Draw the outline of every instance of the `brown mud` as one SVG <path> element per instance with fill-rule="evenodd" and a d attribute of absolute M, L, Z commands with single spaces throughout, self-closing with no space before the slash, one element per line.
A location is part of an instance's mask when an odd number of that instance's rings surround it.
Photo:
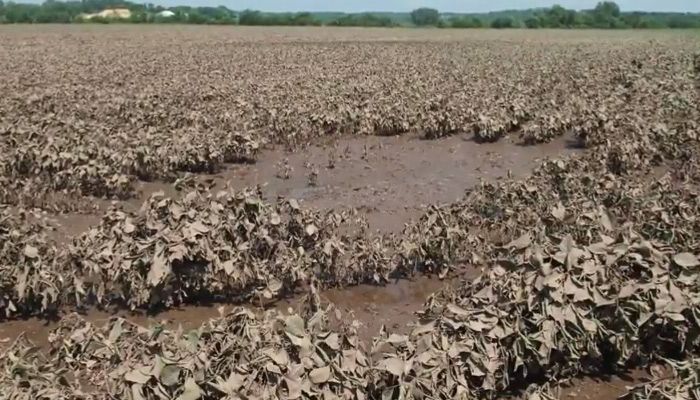
<path fill-rule="evenodd" d="M 390 332 L 405 334 L 409 333 L 411 323 L 415 321 L 415 313 L 421 309 L 424 302 L 431 294 L 461 280 L 475 278 L 480 272 L 466 266 L 448 279 L 440 280 L 434 277 L 420 276 L 409 279 L 400 280 L 385 286 L 362 285 L 349 288 L 327 290 L 320 294 L 323 303 L 332 303 L 336 308 L 361 324 L 358 330 L 360 337 L 367 346 L 371 346 L 371 340 L 384 326 Z M 212 318 L 219 317 L 222 308 L 231 310 L 231 305 L 214 304 L 203 306 L 192 305 L 172 309 L 153 315 L 123 311 L 112 313 L 93 309 L 82 317 L 96 325 L 105 324 L 112 317 L 119 316 L 139 325 L 146 326 L 160 324 L 173 328 L 181 327 L 185 331 L 195 329 Z M 628 387 L 639 384 L 650 379 L 650 374 L 643 370 L 635 370 L 608 376 L 585 377 L 574 379 L 555 390 L 559 399 L 614 400 L 628 392 Z M 9 321 L 0 323 L 0 351 L 21 334 L 43 349 L 47 351 L 49 334 L 57 325 L 57 321 L 33 319 Z M 279 311 L 296 310 L 300 307 L 299 298 L 275 302 L 272 306 Z M 520 394 L 504 398 L 521 398 Z M 257 308 L 255 304 L 247 304 L 246 307 Z"/>
<path fill-rule="evenodd" d="M 258 186 L 268 201 L 280 197 L 297 199 L 304 207 L 324 210 L 354 208 L 367 218 L 371 228 L 384 233 L 398 232 L 412 219 L 418 217 L 427 205 L 451 202 L 463 197 L 464 191 L 482 181 L 494 181 L 506 176 L 525 177 L 542 158 L 569 154 L 576 151 L 570 144 L 571 138 L 562 137 L 550 143 L 534 146 L 520 146 L 515 139 L 503 139 L 496 143 L 477 144 L 467 135 L 458 135 L 437 140 L 423 140 L 415 136 L 406 135 L 398 137 L 379 137 L 343 138 L 293 152 L 276 149 L 263 150 L 255 164 L 230 165 L 216 175 L 198 175 L 193 178 L 198 182 L 211 184 L 211 191 Z M 475 278 L 480 272 L 469 266 L 463 266 L 445 280 L 424 276 L 400 280 L 384 286 L 363 285 L 347 288 L 326 290 L 320 294 L 322 301 L 330 304 L 360 322 L 359 334 L 367 344 L 384 327 L 391 332 L 408 333 L 417 313 L 430 295 L 448 285 Z M 42 217 L 53 230 L 49 238 L 63 245 L 99 222 L 101 215 L 112 205 L 118 205 L 129 211 L 136 211 L 145 199 L 158 191 L 175 198 L 183 195 L 169 182 L 140 182 L 138 188 L 139 194 L 136 198 L 122 202 L 95 200 L 95 213 L 53 215 L 43 213 Z M 115 316 L 120 316 L 141 325 L 161 323 L 174 328 L 193 329 L 212 318 L 219 316 L 219 307 L 231 309 L 232 305 L 210 304 L 183 306 L 151 315 L 142 312 L 89 310 L 83 317 L 98 325 Z M 0 323 L 0 350 L 21 334 L 43 348 L 47 348 L 49 332 L 56 327 L 57 322 L 31 318 Z M 586 382 L 586 392 L 592 399 L 615 398 L 624 392 L 624 386 L 605 382 Z M 300 300 L 299 296 L 267 305 L 279 310 L 298 309 Z M 562 393 L 578 398 L 578 393 L 564 389 Z M 313 170 L 317 173 L 314 182 L 309 182 Z M 260 308 L 257 303 L 242 306 Z"/>
<path fill-rule="evenodd" d="M 393 332 L 408 333 L 409 323 L 415 320 L 415 313 L 421 309 L 424 302 L 431 294 L 462 279 L 472 279 L 477 276 L 478 271 L 463 268 L 456 274 L 447 279 L 442 280 L 435 277 L 421 276 L 399 280 L 384 286 L 370 285 L 361 285 L 349 288 L 325 290 L 319 295 L 323 304 L 331 304 L 350 318 L 360 322 L 359 335 L 368 344 L 384 325 Z M 105 323 L 112 317 L 122 317 L 136 324 L 144 326 L 160 324 L 173 328 L 180 326 L 185 330 L 195 329 L 207 321 L 220 315 L 219 309 L 223 307 L 229 310 L 236 306 L 228 304 L 208 304 L 206 305 L 189 305 L 170 309 L 154 314 L 138 311 L 132 312 L 125 310 L 111 312 L 93 309 L 82 315 L 86 320 L 98 325 Z M 46 348 L 50 331 L 57 327 L 58 321 L 33 318 L 21 320 L 13 320 L 0 323 L 0 350 L 21 334 L 42 348 Z M 293 297 L 262 306 L 267 309 L 272 308 L 282 311 L 292 310 L 298 311 L 301 306 L 301 297 Z M 255 301 L 239 305 L 253 309 L 261 309 Z"/>
<path fill-rule="evenodd" d="M 613 400 L 618 399 L 629 392 L 629 388 L 650 380 L 652 376 L 647 370 L 637 369 L 608 376 L 585 377 L 574 379 L 566 385 L 562 385 L 558 391 L 558 398 L 563 399 L 604 400 Z"/>
<path fill-rule="evenodd" d="M 484 180 L 495 180 L 510 174 L 517 177 L 527 175 L 539 159 L 573 152 L 569 138 L 560 138 L 551 143 L 534 146 L 522 146 L 507 138 L 495 143 L 477 144 L 467 135 L 458 135 L 437 140 L 423 140 L 415 136 L 341 138 L 293 152 L 278 149 L 263 150 L 255 164 L 231 165 L 216 175 L 196 175 L 196 181 L 213 183 L 212 192 L 228 187 L 234 189 L 259 185 L 267 200 L 273 200 L 279 196 L 296 199 L 306 207 L 318 209 L 356 208 L 368 218 L 371 227 L 382 232 L 398 232 L 410 220 L 419 216 L 425 205 L 449 202 L 459 199 L 467 189 Z M 384 325 L 393 330 L 405 329 L 428 296 L 447 283 L 436 278 L 417 277 L 412 280 L 403 280 L 384 286 L 363 286 L 325 291 L 322 297 L 343 311 L 349 311 L 363 324 L 359 333 L 368 340 Z M 167 196 L 178 197 L 182 195 L 170 182 L 140 182 L 138 198 L 120 202 L 95 200 L 97 210 L 94 214 L 39 214 L 53 230 L 49 238 L 63 245 L 99 222 L 102 213 L 113 204 L 135 212 L 152 193 L 162 192 Z M 153 315 L 117 313 L 137 323 L 166 320 L 191 329 L 218 315 L 217 306 L 187 306 Z M 45 344 L 54 323 L 35 319 L 0 322 L 0 338 L 14 338 L 23 332 L 32 340 Z M 92 309 L 86 316 L 92 322 L 106 321 L 112 314 Z M 454 281 L 475 278 L 477 271 L 463 269 L 450 279 Z M 279 301 L 275 306 L 279 308 L 296 307 L 298 299 Z M 309 186 L 308 176 L 313 167 L 318 170 L 318 183 Z M 281 176 L 284 171 L 283 163 L 288 165 L 289 177 Z"/>
<path fill-rule="evenodd" d="M 470 135 L 464 134 L 436 140 L 425 140 L 413 135 L 383 137 L 371 136 L 340 138 L 321 145 L 315 144 L 293 153 L 278 149 L 263 150 L 255 163 L 230 165 L 215 175 L 195 175 L 194 180 L 212 185 L 211 191 L 259 186 L 267 200 L 272 201 L 279 197 L 297 199 L 302 206 L 313 209 L 336 210 L 354 208 L 367 218 L 371 229 L 383 232 L 400 232 L 405 223 L 419 216 L 427 205 L 452 202 L 462 197 L 466 189 L 478 184 L 481 180 L 492 181 L 511 175 L 515 177 L 525 177 L 542 158 L 569 154 L 576 151 L 571 145 L 571 137 L 561 137 L 552 142 L 533 146 L 524 146 L 517 143 L 517 135 L 492 143 L 476 144 Z M 47 224 L 54 228 L 52 239 L 64 243 L 99 222 L 101 214 L 114 203 L 129 211 L 136 211 L 152 193 L 161 192 L 167 196 L 178 197 L 188 190 L 177 191 L 173 184 L 162 182 L 140 182 L 137 188 L 138 196 L 132 200 L 117 202 L 95 200 L 96 212 L 92 214 L 66 214 L 47 217 Z M 315 170 L 316 174 L 315 182 L 309 182 Z"/>

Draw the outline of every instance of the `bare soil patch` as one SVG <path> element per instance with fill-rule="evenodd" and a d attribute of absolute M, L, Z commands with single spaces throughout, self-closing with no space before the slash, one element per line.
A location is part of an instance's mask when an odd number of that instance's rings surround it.
<path fill-rule="evenodd" d="M 213 175 L 202 174 L 193 176 L 194 180 L 212 185 L 213 192 L 227 188 L 239 189 L 258 185 L 267 199 L 273 200 L 279 197 L 298 200 L 305 207 L 324 210 L 356 209 L 367 218 L 371 229 L 386 233 L 399 233 L 406 223 L 420 215 L 426 206 L 452 202 L 462 197 L 466 190 L 483 181 L 493 181 L 507 176 L 524 177 L 545 157 L 563 156 L 578 151 L 570 145 L 571 138 L 565 135 L 551 142 L 534 146 L 524 146 L 517 143 L 517 138 L 501 140 L 495 143 L 475 143 L 469 134 L 463 134 L 436 140 L 426 140 L 410 135 L 389 137 L 373 136 L 329 140 L 324 144 L 311 144 L 304 149 L 292 152 L 277 148 L 264 150 L 255 164 L 229 164 L 224 171 Z M 187 190 L 178 191 L 173 184 L 164 182 L 138 182 L 139 197 L 125 201 L 94 200 L 98 211 L 94 213 L 70 213 L 47 216 L 47 223 L 54 227 L 54 240 L 65 243 L 72 237 L 85 231 L 98 222 L 102 212 L 112 205 L 119 205 L 126 210 L 137 210 L 150 195 L 159 191 L 176 198 L 182 196 Z M 315 183 L 310 183 L 310 176 L 314 170 L 318 173 Z M 285 169 L 289 172 L 288 177 L 283 176 Z"/>
<path fill-rule="evenodd" d="M 212 175 L 201 174 L 193 177 L 197 182 L 208 182 L 213 192 L 221 189 L 260 186 L 264 195 L 273 201 L 278 196 L 297 199 L 304 207 L 329 210 L 355 208 L 368 219 L 371 228 L 384 233 L 397 233 L 413 218 L 418 217 L 426 206 L 454 201 L 462 197 L 466 190 L 484 180 L 497 180 L 510 174 L 521 177 L 527 175 L 541 158 L 568 154 L 577 151 L 568 145 L 570 138 L 563 137 L 549 143 L 536 146 L 523 146 L 507 139 L 494 143 L 476 144 L 469 135 L 463 134 L 436 140 L 425 140 L 411 136 L 346 138 L 310 145 L 300 151 L 264 150 L 256 164 L 230 165 L 220 173 Z M 450 282 L 474 278 L 478 272 L 465 268 L 446 281 L 428 277 L 417 277 L 413 280 L 402 280 L 386 286 L 367 285 L 326 291 L 322 297 L 342 310 L 351 312 L 363 325 L 360 331 L 363 338 L 370 340 L 383 325 L 400 332 L 405 331 L 428 296 Z M 102 213 L 111 206 L 118 206 L 135 212 L 150 195 L 160 191 L 171 197 L 181 197 L 188 190 L 178 191 L 171 182 L 139 182 L 139 197 L 125 201 L 95 200 L 96 212 L 90 213 L 41 214 L 52 229 L 51 239 L 64 244 L 99 222 Z M 218 315 L 219 304 L 183 307 L 153 315 L 135 314 L 124 311 L 114 313 L 92 310 L 85 317 L 97 323 L 107 321 L 111 316 L 120 315 L 140 324 L 168 320 L 171 325 L 193 328 Z M 56 325 L 50 321 L 30 319 L 0 323 L 0 338 L 14 338 L 22 333 L 39 344 L 45 344 L 49 333 Z M 273 306 L 280 309 L 296 308 L 298 298 L 278 302 Z M 317 185 L 309 185 L 310 166 L 319 170 Z M 290 170 L 288 179 L 280 176 L 280 163 L 287 164 Z"/>

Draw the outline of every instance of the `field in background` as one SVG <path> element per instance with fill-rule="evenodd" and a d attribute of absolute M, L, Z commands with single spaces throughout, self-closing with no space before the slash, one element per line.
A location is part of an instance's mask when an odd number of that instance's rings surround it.
<path fill-rule="evenodd" d="M 121 24 L 101 25 L 83 25 L 46 24 L 38 26 L 20 25 L 8 25 L 0 26 L 0 31 L 6 36 L 22 39 L 34 37 L 48 38 L 54 35 L 77 36 L 87 38 L 91 33 L 102 37 L 106 34 L 112 39 L 141 37 L 145 34 L 155 40 L 165 40 L 169 43 L 179 39 L 187 39 L 191 41 L 212 40 L 218 38 L 224 41 L 257 41 L 276 42 L 282 40 L 327 42 L 332 41 L 364 41 L 369 40 L 392 41 L 412 40 L 416 41 L 449 40 L 484 40 L 499 39 L 520 41 L 525 40 L 537 40 L 547 42 L 556 42 L 572 40 L 578 42 L 606 39 L 625 41 L 662 40 L 695 40 L 697 31 L 693 30 L 597 30 L 593 29 L 579 30 L 563 29 L 511 30 L 478 29 L 468 30 L 459 30 L 428 28 L 380 28 L 344 27 L 275 27 L 171 25 L 161 26 Z"/>
<path fill-rule="evenodd" d="M 319 398 L 487 398 L 514 393 L 548 399 L 567 381 L 580 382 L 567 393 L 613 398 L 626 392 L 619 377 L 631 372 L 630 399 L 657 398 L 671 390 L 698 397 L 697 363 L 700 352 L 700 220 L 698 139 L 700 135 L 700 43 L 691 31 L 534 31 L 156 26 L 48 26 L 0 26 L 0 174 L 0 349 L 0 392 L 12 398 L 41 398 L 46 393 L 65 398 L 217 399 L 242 397 Z M 616 377 L 614 390 L 579 381 L 583 376 Z M 663 370 L 678 374 L 663 380 L 653 374 Z M 235 307 L 220 315 L 217 306 Z"/>

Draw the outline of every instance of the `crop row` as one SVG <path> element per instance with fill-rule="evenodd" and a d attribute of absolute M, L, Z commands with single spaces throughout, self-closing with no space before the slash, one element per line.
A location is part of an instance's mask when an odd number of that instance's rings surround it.
<path fill-rule="evenodd" d="M 677 123 L 679 114 L 693 107 L 692 42 L 670 40 L 652 47 L 645 41 L 563 44 L 536 41 L 520 47 L 506 41 L 428 42 L 247 43 L 226 41 L 224 37 L 198 37 L 183 43 L 166 36 L 128 37 L 130 41 L 111 43 L 107 34 L 79 32 L 80 44 L 63 42 L 60 36 L 41 35 L 32 48 L 23 47 L 9 39 L 0 67 L 9 73 L 0 86 L 0 159 L 0 203 L 50 207 L 53 193 L 59 193 L 56 209 L 80 208 L 81 196 L 120 198 L 132 196 L 135 180 L 171 180 L 183 172 L 215 172 L 229 163 L 254 161 L 259 150 L 268 144 L 300 147 L 326 135 L 397 135 L 416 132 L 430 139 L 458 133 L 474 133 L 479 141 L 492 141 L 517 132 L 525 143 L 540 143 L 573 131 L 585 143 L 598 143 L 607 131 L 623 129 L 630 121 L 661 127 Z M 51 51 L 59 42 L 64 50 L 59 54 Z"/>
<path fill-rule="evenodd" d="M 397 134 L 416 129 L 432 139 L 470 128 L 480 140 L 496 140 L 519 131 L 525 143 L 538 143 L 572 131 L 587 150 L 571 157 L 543 161 L 528 179 L 480 184 L 455 203 L 430 208 L 398 236 L 371 234 L 353 213 L 322 213 L 301 209 L 292 198 L 268 205 L 252 190 L 212 194 L 197 189 L 178 200 L 154 196 L 136 213 L 114 208 L 97 225 L 60 250 L 46 240 L 41 228 L 21 209 L 0 207 L 0 307 L 9 318 L 91 306 L 168 307 L 204 298 L 231 301 L 254 298 L 269 299 L 310 288 L 300 313 L 255 312 L 238 308 L 191 331 L 136 326 L 117 317 L 101 328 L 73 315 L 64 318 L 49 338 L 50 352 L 41 354 L 22 336 L 0 355 L 0 393 L 10 399 L 158 399 L 311 398 L 419 399 L 494 398 L 526 384 L 534 396 L 549 397 L 548 387 L 573 377 L 668 362 L 677 375 L 631 389 L 630 398 L 662 398 L 669 392 L 697 399 L 697 358 L 700 354 L 700 131 L 700 78 L 691 61 L 692 43 L 579 43 L 575 46 L 536 42 L 521 47 L 505 41 L 455 43 L 232 43 L 219 38 L 217 54 L 194 38 L 183 53 L 150 39 L 105 50 L 101 38 L 88 35 L 82 49 L 68 43 L 65 60 L 46 50 L 44 64 L 27 64 L 35 75 L 13 72 L 2 85 L 12 94 L 0 99 L 0 143 L 4 201 L 21 203 L 36 184 L 41 194 L 127 196 L 134 179 L 161 179 L 179 171 L 201 172 L 251 155 L 266 143 L 300 146 L 326 134 Z M 443 274 L 460 261 L 484 268 L 480 277 L 430 296 L 407 336 L 382 330 L 369 344 L 358 339 L 356 324 L 320 304 L 317 288 L 383 281 L 422 270 Z M 43 37 L 35 49 L 21 50 L 10 42 L 2 49 L 15 55 L 1 61 L 7 65 L 32 59 L 56 39 Z M 147 58 L 146 67 L 129 61 Z M 56 82 L 50 90 L 36 83 Z M 77 57 L 88 48 L 92 58 Z"/>
<path fill-rule="evenodd" d="M 43 312 L 53 303 L 82 304 L 86 302 L 105 305 L 117 302 L 131 308 L 170 305 L 203 296 L 248 298 L 257 294 L 272 297 L 291 291 L 313 277 L 326 286 L 386 281 L 392 273 L 405 274 L 419 269 L 436 271 L 448 268 L 453 261 L 474 257 L 474 249 L 489 249 L 521 236 L 523 227 L 558 225 L 577 240 L 589 244 L 592 226 L 570 225 L 566 209 L 580 209 L 606 220 L 609 228 L 618 223 L 642 223 L 644 238 L 663 240 L 692 240 L 696 223 L 685 226 L 688 231 L 675 231 L 685 222 L 673 212 L 694 213 L 699 206 L 693 189 L 698 135 L 695 125 L 683 122 L 667 127 L 647 127 L 641 119 L 623 120 L 603 140 L 589 141 L 586 154 L 562 160 L 544 162 L 533 175 L 525 181 L 483 185 L 450 206 L 430 209 L 419 221 L 408 226 L 401 237 L 369 235 L 352 216 L 335 213 L 322 214 L 300 209 L 293 200 L 266 205 L 255 192 L 247 191 L 212 194 L 195 190 L 181 200 L 153 197 L 136 213 L 126 213 L 117 208 L 109 212 L 99 225 L 74 240 L 73 246 L 59 253 L 44 242 L 20 220 L 3 211 L 4 230 L 3 259 L 6 266 L 2 275 L 5 288 L 5 314 Z M 657 166 L 671 162 L 676 166 L 676 177 L 651 184 L 642 180 Z M 674 115 L 697 121 L 697 113 L 673 110 Z M 29 246 L 47 251 L 28 258 L 24 248 Z M 681 191 L 666 190 L 662 187 L 679 185 L 672 179 L 687 182 Z M 46 270 L 54 271 L 60 279 L 46 279 Z"/>
<path fill-rule="evenodd" d="M 188 333 L 159 327 L 143 328 L 116 318 L 101 328 L 76 317 L 67 317 L 51 336 L 51 352 L 47 356 L 34 352 L 22 338 L 6 351 L 0 378 L 0 388 L 12 398 L 204 398 L 492 398 L 526 382 L 557 382 L 576 376 L 647 365 L 668 358 L 693 360 L 700 352 L 700 243 L 700 208 L 695 184 L 700 176 L 697 140 L 689 130 L 682 135 L 665 137 L 664 146 L 647 149 L 653 154 L 673 158 L 663 149 L 671 143 L 689 147 L 669 164 L 685 166 L 659 179 L 647 179 L 656 158 L 639 158 L 633 168 L 619 169 L 607 160 L 622 149 L 637 153 L 636 133 L 622 138 L 625 146 L 605 144 L 571 158 L 545 161 L 529 179 L 475 187 L 460 203 L 433 208 L 388 249 L 381 252 L 384 258 L 438 270 L 463 257 L 486 268 L 480 278 L 434 295 L 427 301 L 409 335 L 382 333 L 369 344 L 358 340 L 354 325 L 346 323 L 341 315 L 324 311 L 313 291 L 302 314 L 256 313 L 238 308 Z M 141 216 L 111 214 L 81 239 L 91 253 L 117 260 L 101 279 L 109 285 L 132 282 L 136 288 L 150 287 L 149 299 L 163 300 L 163 293 L 186 293 L 205 283 L 215 290 L 217 272 L 245 278 L 257 261 L 274 275 L 288 266 L 315 265 L 313 284 L 336 279 L 334 265 L 348 265 L 324 261 L 334 253 L 332 231 L 342 217 L 327 217 L 327 225 L 311 219 L 291 202 L 260 214 L 265 207 L 246 196 L 221 197 L 203 210 L 195 191 L 180 204 L 155 197 Z M 699 389 L 692 370 L 679 360 L 677 380 L 636 387 L 629 396 L 661 396 L 666 390 L 682 390 L 690 395 Z M 274 245 L 285 240 L 311 260 L 276 258 Z M 228 231 L 215 228 L 227 215 L 211 211 L 224 207 L 242 222 L 227 222 Z M 197 237 L 210 238 L 216 243 L 210 249 Z M 295 232 L 296 238 L 281 239 L 280 232 Z M 36 258 L 34 251 L 25 245 L 24 257 Z M 356 247 L 349 256 L 360 259 L 364 253 Z M 324 238 L 322 246 L 309 243 L 316 236 Z M 275 288 L 260 285 L 263 297 Z M 174 290 L 164 292 L 160 282 L 167 282 Z M 544 386 L 533 386 L 529 390 L 540 394 Z M 131 275 L 123 280 L 114 270 Z M 228 237 L 228 247 L 218 240 Z"/>

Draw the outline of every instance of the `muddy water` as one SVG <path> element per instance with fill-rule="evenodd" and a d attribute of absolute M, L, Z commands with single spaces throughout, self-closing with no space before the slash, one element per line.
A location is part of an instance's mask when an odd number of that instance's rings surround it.
<path fill-rule="evenodd" d="M 254 165 L 232 165 L 215 175 L 198 175 L 196 180 L 214 183 L 214 191 L 227 188 L 238 189 L 248 186 L 260 186 L 265 197 L 270 201 L 278 197 L 295 198 L 306 207 L 320 209 L 356 208 L 367 217 L 371 227 L 382 232 L 398 232 L 412 219 L 418 217 L 426 205 L 452 202 L 462 197 L 465 190 L 477 184 L 481 180 L 496 180 L 508 175 L 519 177 L 527 175 L 540 159 L 576 152 L 568 144 L 570 139 L 562 138 L 548 144 L 529 147 L 521 146 L 506 139 L 492 144 L 475 144 L 467 135 L 428 141 L 409 136 L 397 137 L 369 137 L 340 139 L 323 145 L 314 145 L 293 153 L 278 150 L 265 150 Z M 384 325 L 391 332 L 407 333 L 428 296 L 446 286 L 476 277 L 479 272 L 464 266 L 447 280 L 425 277 L 403 280 L 382 287 L 368 285 L 324 291 L 321 295 L 323 301 L 331 303 L 361 323 L 360 336 L 368 343 Z M 197 306 L 193 305 L 170 310 L 154 315 L 122 311 L 117 313 L 92 310 L 83 317 L 97 324 L 106 322 L 110 317 L 118 315 L 138 324 L 164 323 L 174 328 L 194 329 L 219 314 L 219 305 Z M 102 214 L 113 202 L 95 201 L 97 212 L 90 214 L 45 215 L 46 224 L 54 228 L 52 239 L 63 244 L 98 223 Z M 56 326 L 56 322 L 30 319 L 0 322 L 0 349 L 22 334 L 44 348 L 47 344 L 49 332 Z M 151 194 L 159 192 L 172 197 L 180 196 L 172 184 L 160 182 L 138 183 L 139 197 L 118 204 L 128 211 L 136 211 Z M 299 298 L 276 302 L 270 306 L 282 310 L 299 307 Z M 619 393 L 602 384 L 594 398 L 615 398 Z M 318 173 L 314 183 L 309 181 L 312 171 Z M 563 392 L 576 397 L 584 393 Z M 258 308 L 254 303 L 243 306 Z"/>
<path fill-rule="evenodd" d="M 345 289 L 328 290 L 321 294 L 323 301 L 331 302 L 342 311 L 351 313 L 348 317 L 362 322 L 359 332 L 361 338 L 365 343 L 369 343 L 384 325 L 389 332 L 406 333 L 410 332 L 410 324 L 416 320 L 415 313 L 421 309 L 425 299 L 433 293 L 447 286 L 456 284 L 460 279 L 471 279 L 479 273 L 472 269 L 462 269 L 458 274 L 445 281 L 426 277 L 418 277 L 412 280 L 404 280 L 382 287 L 366 285 Z M 642 383 L 650 377 L 649 373 L 643 370 L 636 370 L 607 377 L 590 377 L 578 378 L 558 389 L 558 399 L 615 400 L 626 393 L 628 387 Z M 83 317 L 98 325 L 107 322 L 109 318 L 118 315 L 142 326 L 157 323 L 164 323 L 173 329 L 180 325 L 184 330 L 195 329 L 210 319 L 219 316 L 219 306 L 230 310 L 232 305 L 216 305 L 212 306 L 189 306 L 171 310 L 155 315 L 134 314 L 122 312 L 114 314 L 93 310 Z M 0 323 L 0 351 L 22 333 L 29 339 L 44 349 L 48 349 L 48 334 L 56 326 L 56 322 L 42 321 L 35 319 L 20 321 L 12 321 Z M 273 307 L 282 310 L 298 308 L 298 299 L 277 302 Z M 520 398 L 518 395 L 505 397 L 507 399 Z M 244 306 L 256 308 L 253 304 Z"/>
<path fill-rule="evenodd" d="M 550 143 L 533 146 L 522 146 L 506 138 L 496 143 L 477 144 L 467 135 L 458 135 L 436 140 L 423 140 L 415 136 L 406 135 L 394 137 L 367 136 L 343 138 L 289 153 L 279 149 L 264 150 L 253 165 L 230 165 L 216 175 L 197 175 L 196 180 L 214 183 L 213 191 L 229 188 L 235 189 L 260 186 L 266 199 L 273 201 L 279 196 L 297 199 L 305 207 L 327 210 L 331 209 L 354 208 L 367 217 L 371 228 L 384 232 L 399 232 L 407 222 L 419 216 L 427 205 L 452 202 L 462 197 L 466 189 L 478 184 L 480 180 L 497 180 L 510 174 L 515 177 L 524 177 L 543 158 L 569 154 L 576 151 L 569 144 L 572 138 L 562 137 Z M 95 200 L 98 213 L 88 215 L 70 214 L 51 217 L 48 223 L 56 228 L 53 238 L 61 243 L 99 222 L 100 215 L 112 202 Z M 177 197 L 182 195 L 172 184 L 161 182 L 140 182 L 137 186 L 138 198 L 118 203 L 127 210 L 136 211 L 151 194 L 162 191 L 166 196 Z M 317 173 L 316 182 L 309 182 L 313 171 Z"/>
<path fill-rule="evenodd" d="M 559 399 L 565 399 L 604 400 L 616 400 L 628 393 L 632 387 L 643 384 L 653 379 L 653 375 L 646 369 L 637 369 L 623 372 L 609 376 L 589 377 L 585 377 L 573 379 L 568 385 L 562 387 L 559 392 Z M 670 371 L 662 369 L 658 365 L 651 368 L 656 368 L 658 373 L 665 377 L 670 376 Z"/>
<path fill-rule="evenodd" d="M 424 302 L 430 295 L 444 288 L 455 285 L 461 280 L 471 280 L 477 277 L 480 272 L 470 267 L 465 267 L 458 270 L 456 274 L 445 280 L 441 280 L 434 277 L 416 277 L 411 280 L 402 280 L 383 287 L 366 285 L 350 288 L 327 291 L 322 296 L 323 300 L 327 300 L 343 311 L 350 312 L 353 318 L 363 323 L 358 332 L 363 341 L 371 342 L 372 337 L 376 336 L 382 327 L 386 327 L 388 331 L 405 334 L 410 332 L 411 324 L 417 321 L 415 313 L 423 309 Z"/>
<path fill-rule="evenodd" d="M 234 187 L 260 185 L 269 200 L 278 197 L 295 198 L 308 207 L 319 209 L 356 208 L 366 215 L 372 228 L 385 232 L 398 232 L 407 221 L 420 215 L 425 206 L 455 201 L 463 196 L 465 190 L 477 184 L 480 179 L 493 180 L 506 176 L 510 171 L 513 176 L 527 176 L 540 158 L 565 154 L 574 151 L 568 147 L 566 137 L 548 144 L 527 147 L 518 145 L 505 139 L 493 144 L 476 144 L 467 136 L 454 136 L 438 140 L 424 140 L 412 136 L 390 137 L 371 136 L 345 139 L 323 146 L 310 146 L 306 150 L 289 154 L 279 151 L 265 152 L 255 165 L 233 166 L 218 176 L 215 181 Z M 318 175 L 316 184 L 309 184 L 309 177 L 315 169 Z M 286 164 L 289 168 L 289 179 L 281 178 Z"/>
<path fill-rule="evenodd" d="M 445 280 L 423 276 L 397 281 L 384 286 L 364 285 L 348 288 L 323 291 L 320 295 L 323 303 L 331 303 L 341 311 L 348 313 L 348 317 L 361 322 L 359 333 L 362 339 L 368 341 L 384 326 L 395 332 L 405 332 L 409 323 L 415 320 L 414 313 L 420 310 L 425 300 L 433 293 L 462 279 L 470 279 L 477 275 L 475 271 L 466 270 Z M 173 328 L 180 326 L 185 330 L 194 329 L 211 319 L 220 316 L 219 308 L 232 309 L 235 305 L 216 304 L 204 306 L 192 305 L 168 310 L 154 315 L 138 312 L 121 311 L 112 313 L 93 309 L 83 316 L 87 320 L 99 325 L 107 322 L 111 317 L 119 316 L 139 325 L 148 326 L 149 324 L 162 323 Z M 24 320 L 13 320 L 0 323 L 0 350 L 21 334 L 43 348 L 48 344 L 49 332 L 56 327 L 57 322 L 32 318 Z M 298 310 L 300 297 L 276 302 L 265 307 L 285 311 L 289 309 Z M 257 304 L 240 304 L 251 309 L 260 309 Z"/>
<path fill-rule="evenodd" d="M 527 175 L 540 159 L 574 152 L 567 144 L 571 138 L 561 138 L 551 143 L 535 146 L 521 146 L 506 139 L 490 144 L 478 144 L 463 134 L 438 140 L 422 140 L 409 134 L 399 137 L 370 137 L 343 138 L 290 153 L 278 149 L 264 150 L 255 165 L 231 165 L 216 175 L 198 175 L 197 180 L 213 182 L 215 190 L 259 185 L 267 199 L 273 200 L 279 196 L 297 199 L 307 207 L 321 209 L 357 208 L 367 216 L 372 227 L 383 232 L 395 232 L 421 213 L 424 206 L 454 201 L 462 197 L 465 190 L 483 180 L 494 180 L 510 174 L 517 177 Z M 342 310 L 350 311 L 364 324 L 361 333 L 369 339 L 383 325 L 396 330 L 406 329 L 406 324 L 415 320 L 413 313 L 420 309 L 425 298 L 444 285 L 443 281 L 423 277 L 382 287 L 365 286 L 324 292 L 324 297 Z M 138 188 L 140 194 L 137 198 L 123 202 L 95 201 L 97 212 L 90 214 L 43 215 L 42 219 L 53 228 L 52 239 L 61 245 L 98 223 L 103 212 L 112 204 L 120 204 L 125 210 L 136 211 L 147 197 L 156 192 L 175 197 L 180 196 L 172 184 L 161 182 L 140 182 Z M 165 312 L 156 316 L 121 314 L 138 323 L 148 323 L 149 319 L 170 321 L 187 327 L 195 327 L 218 314 L 217 307 L 190 306 Z M 32 319 L 0 323 L 0 338 L 14 338 L 22 332 L 39 343 L 45 342 L 53 323 Z M 86 317 L 96 323 L 108 319 L 110 314 L 92 310 Z M 318 171 L 317 181 L 312 184 L 309 180 L 310 171 Z M 456 280 L 473 277 L 473 271 L 467 271 Z M 292 302 L 278 302 L 277 307 L 295 306 Z"/>

